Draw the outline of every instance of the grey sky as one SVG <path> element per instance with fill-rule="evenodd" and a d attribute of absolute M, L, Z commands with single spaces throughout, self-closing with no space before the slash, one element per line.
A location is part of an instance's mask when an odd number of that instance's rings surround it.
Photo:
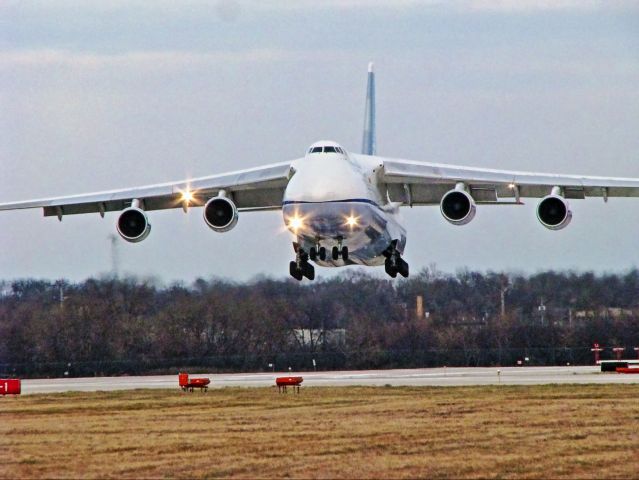
<path fill-rule="evenodd" d="M 360 151 L 367 63 L 374 60 L 377 72 L 378 154 L 388 156 L 498 168 L 639 177 L 639 1 L 506 0 L 412 1 L 346 0 L 342 1 L 94 2 L 64 0 L 45 2 L 0 2 L 0 202 L 61 195 L 161 182 L 297 158 L 316 139 L 331 138 L 353 151 Z M 460 228 L 445 223 L 436 207 L 404 210 L 409 233 L 406 257 L 414 271 L 435 262 L 444 271 L 463 267 L 537 271 L 546 268 L 614 270 L 639 265 L 639 200 L 585 201 L 572 201 L 574 219 L 566 230 L 551 233 L 536 222 L 533 201 L 520 208 L 483 207 L 470 225 Z M 284 276 L 293 251 L 279 213 L 243 213 L 235 230 L 219 235 L 207 229 L 197 209 L 185 216 L 181 211 L 151 212 L 152 234 L 141 244 L 118 243 L 123 271 L 171 280 L 217 275 L 243 280 L 262 274 Z M 111 269 L 108 236 L 114 232 L 115 214 L 65 217 L 61 224 L 36 210 L 0 214 L 0 278 L 37 277 L 82 279 Z M 319 269 L 318 276 L 331 275 L 330 269 Z"/>

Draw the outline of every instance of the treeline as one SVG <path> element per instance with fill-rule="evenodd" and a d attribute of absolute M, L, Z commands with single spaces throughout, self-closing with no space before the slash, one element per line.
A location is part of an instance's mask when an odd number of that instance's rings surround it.
<path fill-rule="evenodd" d="M 463 271 L 451 276 L 428 269 L 406 280 L 394 281 L 353 272 L 335 278 L 306 283 L 265 278 L 242 284 L 216 279 L 160 287 L 149 281 L 109 278 L 91 279 L 78 283 L 25 280 L 0 283 L 0 375 L 40 376 L 126 374 L 174 372 L 181 368 L 203 368 L 213 371 L 309 370 L 316 369 L 341 369 L 484 365 L 514 365 L 519 359 L 533 365 L 592 363 L 591 345 L 596 341 L 608 348 L 603 357 L 611 357 L 609 347 L 625 346 L 627 356 L 634 356 L 633 348 L 639 345 L 639 271 L 615 275 L 551 272 L 527 275 Z"/>

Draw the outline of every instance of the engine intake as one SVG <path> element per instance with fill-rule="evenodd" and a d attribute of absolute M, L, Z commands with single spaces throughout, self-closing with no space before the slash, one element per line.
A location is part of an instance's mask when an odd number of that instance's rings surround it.
<path fill-rule="evenodd" d="M 131 207 L 124 210 L 120 215 L 117 222 L 117 230 L 120 236 L 125 240 L 132 243 L 136 243 L 142 241 L 150 234 L 151 226 L 144 211 L 139 208 Z"/>
<path fill-rule="evenodd" d="M 212 229 L 217 232 L 226 232 L 235 227 L 238 221 L 238 211 L 236 206 L 232 200 L 224 196 L 219 196 L 210 199 L 205 205 L 203 214 L 206 224 Z"/>
<path fill-rule="evenodd" d="M 447 221 L 455 225 L 466 225 L 473 219 L 476 213 L 476 205 L 471 195 L 464 190 L 460 189 L 456 189 L 448 192 L 443 196 L 440 205 L 440 209 L 442 214 Z"/>
<path fill-rule="evenodd" d="M 538 219 L 543 226 L 551 230 L 559 230 L 565 228 L 570 222 L 572 218 L 572 214 L 567 201 L 561 196 L 554 193 L 543 198 L 539 203 L 537 209 L 537 215 Z"/>

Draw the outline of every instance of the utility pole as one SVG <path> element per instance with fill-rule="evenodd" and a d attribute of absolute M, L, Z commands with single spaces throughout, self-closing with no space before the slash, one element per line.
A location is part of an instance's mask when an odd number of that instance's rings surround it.
<path fill-rule="evenodd" d="M 545 323 L 545 317 L 546 307 L 544 304 L 543 296 L 540 300 L 540 305 L 538 306 L 538 310 L 540 314 L 541 320 L 541 324 L 544 325 Z"/>
<path fill-rule="evenodd" d="M 60 309 L 61 310 L 63 310 L 64 306 L 65 295 L 64 294 L 64 281 L 61 279 L 56 282 L 56 283 L 58 287 L 58 298 Z"/>
<path fill-rule="evenodd" d="M 111 272 L 114 279 L 117 279 L 119 275 L 119 255 L 117 243 L 118 239 L 116 235 L 112 234 L 108 237 L 111 243 L 111 254 L 112 270 Z"/>
<path fill-rule="evenodd" d="M 507 283 L 502 285 L 500 289 L 500 290 L 501 312 L 500 310 L 502 320 L 504 319 L 506 314 L 505 305 L 505 297 L 506 293 L 510 290 L 511 286 Z"/>

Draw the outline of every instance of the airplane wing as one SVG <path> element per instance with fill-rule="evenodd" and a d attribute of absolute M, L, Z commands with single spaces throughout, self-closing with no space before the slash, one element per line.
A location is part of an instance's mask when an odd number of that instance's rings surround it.
<path fill-rule="evenodd" d="M 210 198 L 217 195 L 220 190 L 225 190 L 240 211 L 281 209 L 284 190 L 292 173 L 292 161 L 265 166 L 210 176 L 146 186 L 69 196 L 0 204 L 0 211 L 17 209 L 42 208 L 45 216 L 58 216 L 59 220 L 64 215 L 90 213 L 104 213 L 110 211 L 119 211 L 131 206 L 133 199 L 140 200 L 145 211 L 175 208 L 185 208 L 184 192 L 189 192 L 192 197 L 187 206 L 202 206 Z"/>
<path fill-rule="evenodd" d="M 402 202 L 407 205 L 438 205 L 445 193 L 455 188 L 457 183 L 463 182 L 477 204 L 520 204 L 520 198 L 540 198 L 551 194 L 554 187 L 559 187 L 563 197 L 567 199 L 583 199 L 587 197 L 603 197 L 604 201 L 611 197 L 639 197 L 639 178 L 619 178 L 537 173 L 479 168 L 378 157 L 370 157 L 379 161 L 381 182 L 386 184 L 389 197 L 392 201 Z"/>

